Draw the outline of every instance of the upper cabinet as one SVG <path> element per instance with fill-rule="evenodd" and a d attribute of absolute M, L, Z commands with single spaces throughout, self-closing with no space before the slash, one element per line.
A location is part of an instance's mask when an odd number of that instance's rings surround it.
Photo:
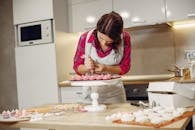
<path fill-rule="evenodd" d="M 95 27 L 98 20 L 102 15 L 109 12 L 114 11 L 118 12 L 123 18 L 124 22 L 124 27 L 126 28 L 138 26 L 152 25 L 169 22 L 172 21 L 184 20 L 192 18 L 195 18 L 195 0 L 69 0 L 69 16 L 70 31 L 75 32 L 85 31 Z"/>
<path fill-rule="evenodd" d="M 172 21 L 185 20 L 193 18 L 195 18 L 195 0 L 164 0 L 166 1 L 166 5 L 167 19 L 168 22 Z"/>
<path fill-rule="evenodd" d="M 124 22 L 124 26 L 125 28 L 130 27 L 146 25 L 151 25 L 166 22 L 164 1 L 162 0 L 121 0 L 113 0 L 113 10 L 119 13 L 123 18 Z"/>
<path fill-rule="evenodd" d="M 103 14 L 107 13 L 112 11 L 112 0 L 70 0 L 69 3 L 70 22 L 69 20 L 70 27 L 70 31 L 75 32 L 85 31 L 95 27 L 98 20 Z"/>
<path fill-rule="evenodd" d="M 30 22 L 42 20 L 48 19 L 52 19 L 53 17 L 53 0 L 13 0 L 13 18 L 15 26 L 17 24 L 18 24 Z"/>

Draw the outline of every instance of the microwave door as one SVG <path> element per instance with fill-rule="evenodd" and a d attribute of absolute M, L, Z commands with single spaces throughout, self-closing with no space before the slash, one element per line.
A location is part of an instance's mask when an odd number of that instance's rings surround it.
<path fill-rule="evenodd" d="M 23 27 L 21 29 L 21 41 L 24 42 L 29 41 L 38 40 L 42 39 L 41 34 L 41 25 L 33 25 L 35 26 Z"/>

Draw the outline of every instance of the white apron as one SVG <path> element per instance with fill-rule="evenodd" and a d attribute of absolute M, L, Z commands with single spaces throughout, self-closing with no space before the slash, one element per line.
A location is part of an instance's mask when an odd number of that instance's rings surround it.
<path fill-rule="evenodd" d="M 93 43 L 88 43 L 89 38 L 91 35 L 93 31 L 94 30 L 92 30 L 88 32 L 85 45 L 85 56 L 89 56 L 95 61 L 101 64 L 110 65 L 115 65 L 119 64 L 123 57 L 124 49 L 124 42 L 122 37 L 122 42 L 118 48 L 118 52 L 115 52 L 113 49 L 110 54 L 104 57 L 99 57 L 96 51 L 96 48 L 91 44 Z"/>
<path fill-rule="evenodd" d="M 116 80 L 115 78 L 114 82 L 107 85 L 88 86 L 84 87 L 84 90 L 86 95 L 84 96 L 86 100 L 90 101 L 90 96 L 91 92 L 97 92 L 99 95 L 99 99 L 97 100 L 101 103 L 116 103 L 125 102 L 126 100 L 126 96 L 124 87 L 122 82 L 121 79 Z M 97 62 L 101 64 L 110 65 L 115 65 L 119 64 L 123 57 L 124 49 L 124 42 L 122 39 L 122 44 L 120 45 L 118 49 L 118 53 L 116 53 L 113 49 L 110 54 L 102 58 L 98 56 L 97 51 L 96 53 L 96 48 L 92 46 L 92 43 L 88 43 L 88 40 L 91 35 L 93 31 L 94 30 L 92 30 L 88 32 L 85 45 L 85 55 L 87 56 L 91 56 L 92 59 Z"/>

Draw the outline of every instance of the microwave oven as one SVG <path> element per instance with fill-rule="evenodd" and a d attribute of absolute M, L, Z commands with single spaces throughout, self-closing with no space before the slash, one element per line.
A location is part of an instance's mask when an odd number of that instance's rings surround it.
<path fill-rule="evenodd" d="M 16 45 L 21 46 L 36 45 L 39 44 L 52 43 L 53 41 L 53 22 L 50 18 L 50 20 L 46 20 L 33 22 L 29 23 L 20 24 L 16 26 L 17 30 L 17 38 L 18 44 Z"/>

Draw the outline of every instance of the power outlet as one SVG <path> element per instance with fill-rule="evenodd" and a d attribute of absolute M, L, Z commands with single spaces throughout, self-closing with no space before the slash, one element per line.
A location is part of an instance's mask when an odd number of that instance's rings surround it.
<path fill-rule="evenodd" d="M 195 50 L 185 50 L 184 53 L 185 51 L 184 55 L 185 53 L 185 59 L 189 59 L 187 58 L 191 59 L 195 59 Z"/>

